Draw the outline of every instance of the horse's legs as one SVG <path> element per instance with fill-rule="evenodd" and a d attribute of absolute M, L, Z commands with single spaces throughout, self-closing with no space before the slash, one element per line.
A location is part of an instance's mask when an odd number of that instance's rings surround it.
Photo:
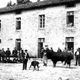
<path fill-rule="evenodd" d="M 69 65 L 69 69 L 71 65 L 71 60 L 67 63 Z"/>
<path fill-rule="evenodd" d="M 52 61 L 53 63 L 53 67 L 56 67 L 56 63 L 58 63 L 56 61 Z"/>
<path fill-rule="evenodd" d="M 36 70 L 36 66 L 35 65 L 33 71 Z"/>
<path fill-rule="evenodd" d="M 38 70 L 39 72 L 39 65 L 37 65 Z"/>

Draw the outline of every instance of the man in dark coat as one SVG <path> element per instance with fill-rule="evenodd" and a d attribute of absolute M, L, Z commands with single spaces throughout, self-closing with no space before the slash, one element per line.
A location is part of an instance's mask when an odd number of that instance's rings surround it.
<path fill-rule="evenodd" d="M 3 62 L 6 60 L 5 57 L 5 52 L 3 47 L 1 51 L 0 49 L 0 61 Z"/>
<path fill-rule="evenodd" d="M 11 52 L 9 48 L 7 48 L 6 53 L 6 59 L 9 60 L 10 60 L 10 58 Z"/>
<path fill-rule="evenodd" d="M 78 49 L 79 51 L 79 56 L 78 63 L 80 67 L 80 48 Z"/>
<path fill-rule="evenodd" d="M 4 62 L 6 60 L 5 57 L 5 52 L 3 47 L 1 52 L 2 56 L 2 61 Z"/>
<path fill-rule="evenodd" d="M 19 58 L 21 63 L 22 62 L 24 58 L 24 54 L 25 54 L 22 48 L 21 47 L 19 54 Z"/>
<path fill-rule="evenodd" d="M 14 50 L 13 49 L 12 54 L 14 58 L 14 60 L 17 60 L 18 59 L 17 50 L 15 47 Z"/>
<path fill-rule="evenodd" d="M 23 61 L 23 70 L 26 70 L 27 68 L 27 64 L 29 57 L 29 55 L 26 49 L 25 51 L 25 55 Z"/>
<path fill-rule="evenodd" d="M 76 53 L 75 51 L 75 55 L 76 65 L 75 63 L 76 67 L 79 63 L 79 49 L 77 49 Z"/>
<path fill-rule="evenodd" d="M 42 48 L 40 54 L 41 54 L 41 58 L 43 58 L 43 55 L 45 50 L 46 49 Z"/>

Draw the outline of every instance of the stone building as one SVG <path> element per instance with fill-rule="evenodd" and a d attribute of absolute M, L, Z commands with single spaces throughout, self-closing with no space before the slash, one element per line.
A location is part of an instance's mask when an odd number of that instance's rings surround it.
<path fill-rule="evenodd" d="M 4 48 L 6 50 L 8 48 L 10 48 L 12 51 L 14 47 L 17 47 L 17 49 L 24 48 L 22 49 L 27 49 L 31 55 L 36 55 L 40 56 L 40 54 L 41 48 L 45 46 L 46 45 L 50 46 L 48 47 L 54 47 L 52 48 L 56 51 L 59 47 L 60 48 L 63 50 L 65 47 L 70 50 L 71 49 L 73 49 L 74 52 L 79 46 L 80 48 L 80 1 L 78 0 L 43 0 L 45 1 L 40 1 L 32 3 L 33 2 L 31 2 L 24 4 L 18 4 L 16 5 L 3 8 L 0 9 L 0 48 Z"/>

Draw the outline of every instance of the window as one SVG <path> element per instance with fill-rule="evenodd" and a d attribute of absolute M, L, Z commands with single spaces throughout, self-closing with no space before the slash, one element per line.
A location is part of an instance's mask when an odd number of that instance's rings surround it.
<path fill-rule="evenodd" d="M 0 21 L 0 31 L 1 29 L 1 19 Z"/>
<path fill-rule="evenodd" d="M 38 38 L 38 42 L 45 42 L 45 38 Z"/>
<path fill-rule="evenodd" d="M 0 42 L 1 44 L 1 40 L 0 38 Z"/>
<path fill-rule="evenodd" d="M 67 14 L 67 26 L 70 27 L 74 26 L 74 11 L 68 11 Z"/>
<path fill-rule="evenodd" d="M 76 6 L 75 3 L 72 2 L 67 4 L 66 5 L 67 8 L 71 7 L 75 7 Z"/>
<path fill-rule="evenodd" d="M 21 39 L 16 39 L 16 46 L 17 50 L 20 50 L 21 48 Z"/>
<path fill-rule="evenodd" d="M 45 26 L 45 15 L 39 15 L 39 28 L 44 28 Z"/>
<path fill-rule="evenodd" d="M 21 17 L 17 18 L 16 19 L 16 30 L 20 30 L 21 28 Z"/>
<path fill-rule="evenodd" d="M 74 37 L 66 37 L 66 42 L 74 42 Z"/>

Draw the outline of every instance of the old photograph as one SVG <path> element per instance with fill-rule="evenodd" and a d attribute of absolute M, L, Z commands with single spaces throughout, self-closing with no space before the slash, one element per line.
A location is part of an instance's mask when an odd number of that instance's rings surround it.
<path fill-rule="evenodd" d="M 0 80 L 80 80 L 80 0 L 0 0 Z"/>

